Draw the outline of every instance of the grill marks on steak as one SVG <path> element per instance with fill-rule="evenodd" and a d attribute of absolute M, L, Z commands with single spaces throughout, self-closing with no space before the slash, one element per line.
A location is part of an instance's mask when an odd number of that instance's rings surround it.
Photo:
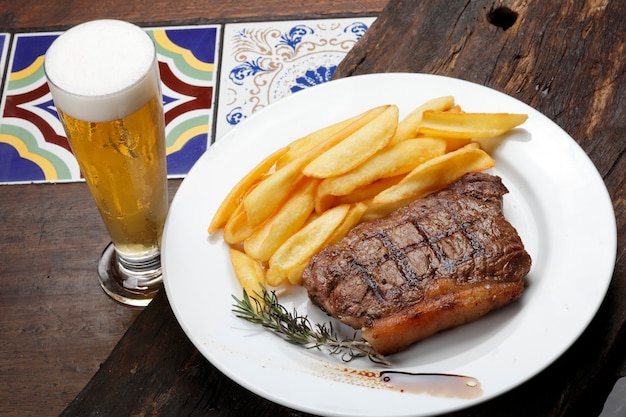
<path fill-rule="evenodd" d="M 303 282 L 312 301 L 331 315 L 354 328 L 363 330 L 362 334 L 381 355 L 395 352 L 435 332 L 473 320 L 520 297 L 524 289 L 524 277 L 530 269 L 531 261 L 518 234 L 502 213 L 502 196 L 508 191 L 498 177 L 482 173 L 474 173 L 466 175 L 445 189 L 415 201 L 384 218 L 358 225 L 341 241 L 322 250 L 312 258 L 303 275 Z"/>

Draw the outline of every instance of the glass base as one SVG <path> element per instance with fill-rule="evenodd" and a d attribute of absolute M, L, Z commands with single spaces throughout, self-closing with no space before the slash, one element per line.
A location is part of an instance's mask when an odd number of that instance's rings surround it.
<path fill-rule="evenodd" d="M 160 257 L 157 256 L 152 262 L 147 262 L 140 268 L 135 269 L 130 267 L 128 262 L 120 262 L 119 256 L 115 250 L 113 243 L 110 243 L 103 252 L 98 264 L 98 273 L 101 286 L 106 293 L 115 300 L 126 305 L 143 307 L 147 306 L 162 287 L 162 276 L 160 262 Z"/>

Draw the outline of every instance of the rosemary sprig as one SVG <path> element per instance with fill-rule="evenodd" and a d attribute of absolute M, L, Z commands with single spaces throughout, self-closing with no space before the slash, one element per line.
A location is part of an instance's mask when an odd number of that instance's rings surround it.
<path fill-rule="evenodd" d="M 367 357 L 374 363 L 386 365 L 390 365 L 390 362 L 376 352 L 369 343 L 363 339 L 349 338 L 339 339 L 333 330 L 332 323 L 316 324 L 312 326 L 307 316 L 298 315 L 297 310 L 292 313 L 288 312 L 284 306 L 280 304 L 275 292 L 262 287 L 262 294 L 256 294 L 261 301 L 249 296 L 247 292 L 243 290 L 243 298 L 239 299 L 233 295 L 234 300 L 233 311 L 237 317 L 244 319 L 252 323 L 261 325 L 274 333 L 289 343 L 303 346 L 307 348 L 325 349 L 330 355 L 341 355 L 342 360 L 348 362 L 357 357 Z"/>

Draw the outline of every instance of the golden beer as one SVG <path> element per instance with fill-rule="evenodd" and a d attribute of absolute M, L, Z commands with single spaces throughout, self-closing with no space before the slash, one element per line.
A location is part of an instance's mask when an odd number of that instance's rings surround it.
<path fill-rule="evenodd" d="M 116 249 L 124 258 L 139 261 L 150 258 L 158 253 L 168 205 L 168 197 L 166 183 L 164 179 L 166 175 L 164 129 L 160 96 L 156 95 L 137 111 L 121 119 L 105 122 L 91 122 L 79 120 L 63 113 L 62 108 L 58 111 L 71 144 L 72 149 Z"/>
<path fill-rule="evenodd" d="M 155 47 L 151 39 L 141 28 L 126 22 L 115 20 L 97 20 L 73 27 L 55 40 L 46 54 L 44 68 L 53 99 L 71 147 L 113 243 L 103 253 L 98 268 L 101 285 L 107 293 L 117 300 L 128 304 L 146 305 L 161 286 L 160 243 L 168 206 L 165 145 L 165 132 L 162 99 Z"/>

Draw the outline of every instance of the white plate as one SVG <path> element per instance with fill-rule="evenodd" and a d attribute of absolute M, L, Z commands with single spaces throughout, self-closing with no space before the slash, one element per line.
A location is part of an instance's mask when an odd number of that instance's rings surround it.
<path fill-rule="evenodd" d="M 323 84 L 281 100 L 259 112 L 232 130 L 202 156 L 180 187 L 171 206 L 163 240 L 163 262 L 166 292 L 179 323 L 200 352 L 227 376 L 254 393 L 288 407 L 310 413 L 333 416 L 427 416 L 461 409 L 497 396 L 531 378 L 559 357 L 579 336 L 595 314 L 610 283 L 616 254 L 616 224 L 610 197 L 595 167 L 574 140 L 545 116 L 509 96 L 469 82 L 437 76 L 416 74 L 380 74 L 351 77 Z M 383 387 L 365 373 L 350 370 L 381 370 L 365 358 L 345 364 L 337 358 L 288 344 L 272 334 L 233 316 L 231 293 L 240 296 L 241 291 L 230 265 L 226 246 L 220 238 L 208 238 L 206 229 L 217 207 L 234 184 L 264 156 L 308 132 L 356 114 L 373 106 L 390 103 L 398 104 L 403 115 L 427 99 L 450 94 L 468 111 L 528 113 L 530 119 L 496 148 L 487 143 L 498 165 L 492 172 L 501 176 L 511 192 L 505 196 L 504 211 L 509 220 L 516 226 L 533 260 L 533 268 L 527 278 L 528 288 L 521 300 L 470 324 L 434 336 L 391 358 L 394 370 L 468 375 L 478 379 L 484 392 L 479 398 L 467 399 L 401 392 Z M 281 301 L 318 321 L 327 319 L 309 303 L 304 290 L 284 295 Z"/>

